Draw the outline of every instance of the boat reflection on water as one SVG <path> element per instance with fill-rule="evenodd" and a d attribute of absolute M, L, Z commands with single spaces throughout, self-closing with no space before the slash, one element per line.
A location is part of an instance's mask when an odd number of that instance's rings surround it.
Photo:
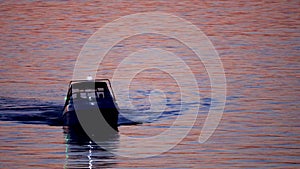
<path fill-rule="evenodd" d="M 66 149 L 65 151 L 66 159 L 65 163 L 64 168 L 114 168 L 115 162 L 115 156 L 109 150 L 117 149 L 119 140 L 119 135 L 117 132 L 102 138 L 101 142 L 97 142 L 97 144 L 92 140 L 88 136 L 81 127 L 74 127 L 64 126 L 63 129 L 65 140 Z"/>

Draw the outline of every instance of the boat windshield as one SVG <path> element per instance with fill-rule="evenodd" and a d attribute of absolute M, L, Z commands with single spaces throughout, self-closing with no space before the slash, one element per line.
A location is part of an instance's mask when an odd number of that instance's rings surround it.
<path fill-rule="evenodd" d="M 96 90 L 90 89 L 78 89 L 74 88 L 76 89 L 72 89 L 72 98 L 75 99 L 96 99 L 96 97 L 99 98 L 105 98 L 105 94 L 104 89 L 105 88 L 97 88 Z M 106 96 L 106 97 L 110 97 L 108 96 Z"/>

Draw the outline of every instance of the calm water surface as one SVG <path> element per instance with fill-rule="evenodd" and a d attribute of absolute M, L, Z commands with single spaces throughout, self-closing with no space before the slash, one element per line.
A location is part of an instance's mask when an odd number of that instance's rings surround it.
<path fill-rule="evenodd" d="M 130 2 L 120 1 L 109 2 L 59 1 L 46 1 L 42 2 L 32 1 L 5 1 L 0 4 L 1 25 L 0 52 L 1 57 L 0 82 L 0 168 L 148 168 L 255 168 L 300 168 L 300 118 L 299 114 L 300 96 L 300 64 L 300 5 L 299 1 L 240 1 L 181 1 Z M 118 43 L 106 56 L 97 73 L 98 78 L 111 78 L 115 69 L 124 58 L 137 50 L 155 47 L 163 49 L 174 53 L 185 61 L 194 73 L 199 86 L 201 100 L 196 103 L 201 105 L 195 126 L 184 140 L 168 152 L 150 158 L 138 159 L 126 158 L 112 154 L 95 145 L 76 137 L 72 131 L 62 127 L 59 120 L 68 82 L 72 77 L 73 70 L 78 54 L 88 38 L 103 25 L 125 15 L 152 11 L 158 11 L 170 13 L 186 19 L 200 28 L 210 39 L 219 53 L 224 66 L 227 80 L 227 101 L 222 120 L 212 137 L 205 143 L 199 144 L 197 140 L 210 106 L 210 82 L 204 66 L 192 51 L 175 39 L 153 34 L 148 34 L 133 36 Z M 127 112 L 127 117 L 143 123 L 139 125 L 123 125 L 119 126 L 120 134 L 135 137 L 145 137 L 157 135 L 169 127 L 180 112 L 180 90 L 174 80 L 165 72 L 151 68 L 137 74 L 130 87 L 130 96 L 136 108 L 135 113 Z M 163 90 L 168 99 L 166 111 L 160 115 L 149 115 L 141 111 L 149 108 L 149 92 L 154 89 Z M 110 143 L 117 149 L 119 145 L 131 147 L 125 144 L 120 136 L 115 136 Z M 183 105 L 187 109 L 196 104 Z"/>

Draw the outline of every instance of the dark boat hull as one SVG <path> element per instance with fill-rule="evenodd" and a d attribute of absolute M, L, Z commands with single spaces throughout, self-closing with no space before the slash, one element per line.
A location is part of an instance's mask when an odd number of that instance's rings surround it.
<path fill-rule="evenodd" d="M 82 113 L 86 113 L 85 117 L 90 118 L 88 117 L 89 115 L 92 119 L 94 116 L 90 114 L 92 113 L 100 113 L 101 111 L 102 117 L 105 119 L 103 120 L 99 119 L 99 123 L 97 123 L 97 127 L 98 126 L 103 124 L 103 129 L 108 125 L 104 123 L 108 123 L 110 127 L 114 129 L 116 131 L 118 131 L 118 113 L 117 109 L 113 108 L 109 108 L 111 109 L 107 109 L 95 110 L 90 109 L 88 110 L 81 110 L 78 112 Z M 80 120 L 78 118 L 78 113 L 77 115 L 75 111 L 65 111 L 63 114 L 63 122 L 64 126 L 74 127 L 78 127 L 83 126 L 80 124 Z M 88 112 L 89 114 L 87 114 Z M 94 118 L 93 120 L 95 120 Z"/>
<path fill-rule="evenodd" d="M 70 127 L 74 126 L 75 127 L 80 126 L 80 123 L 78 119 L 75 111 L 66 111 L 68 112 L 64 112 L 63 116 L 62 119 L 63 117 L 63 122 L 64 126 L 72 126 Z"/>

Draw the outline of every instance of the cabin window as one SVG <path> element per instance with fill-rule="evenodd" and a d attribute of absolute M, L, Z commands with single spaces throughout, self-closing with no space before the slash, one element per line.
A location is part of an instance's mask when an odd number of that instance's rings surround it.
<path fill-rule="evenodd" d="M 95 97 L 102 99 L 106 97 L 105 96 L 104 88 L 99 87 L 94 90 L 92 89 L 79 89 L 73 88 L 72 93 L 72 98 L 75 99 L 88 99 L 92 100 L 96 98 Z"/>
<path fill-rule="evenodd" d="M 104 88 L 97 88 L 96 91 L 97 97 L 100 98 L 104 98 L 105 97 L 104 92 Z"/>
<path fill-rule="evenodd" d="M 78 95 L 77 93 L 73 93 L 72 96 L 73 99 L 77 99 Z"/>
<path fill-rule="evenodd" d="M 92 92 L 88 92 L 87 95 L 90 99 L 91 96 L 91 98 L 95 98 L 95 94 Z"/>
<path fill-rule="evenodd" d="M 87 94 L 85 93 L 80 93 L 80 98 L 85 98 L 83 99 L 87 98 Z"/>

